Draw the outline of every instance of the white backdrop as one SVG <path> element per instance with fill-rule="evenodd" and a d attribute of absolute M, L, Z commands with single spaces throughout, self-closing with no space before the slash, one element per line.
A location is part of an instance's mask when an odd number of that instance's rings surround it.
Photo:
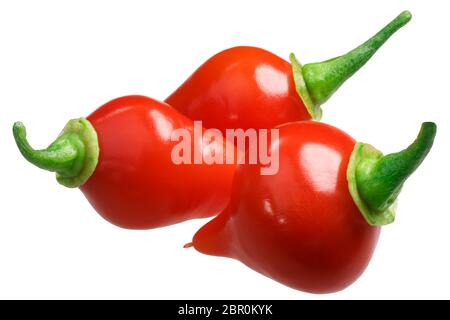
<path fill-rule="evenodd" d="M 449 169 L 450 157 L 449 48 L 448 35 L 450 2 L 446 1 L 272 1 L 106 1 L 17 1 L 0 2 L 0 298 L 247 298 L 251 299 L 450 298 L 450 255 Z M 356 46 L 405 9 L 412 11 L 413 20 L 389 40 L 375 56 L 324 105 L 324 121 L 341 128 L 360 141 L 369 142 L 386 153 L 400 150 L 414 138 L 422 121 L 436 121 L 439 127 L 434 148 L 422 166 L 406 184 L 400 198 L 396 222 L 384 228 L 375 255 L 363 276 L 347 290 L 331 295 L 312 295 L 290 289 L 258 274 L 234 260 L 207 256 L 181 247 L 206 220 L 198 220 L 156 230 L 142 231 L 122 230 L 104 221 L 90 206 L 80 191 L 65 188 L 57 184 L 53 174 L 39 170 L 23 160 L 13 141 L 11 127 L 14 121 L 20 120 L 27 124 L 31 145 L 44 147 L 58 134 L 68 119 L 87 115 L 107 100 L 126 94 L 143 94 L 162 100 L 208 57 L 223 49 L 238 45 L 260 46 L 286 58 L 292 50 L 303 63 L 323 60 L 343 53 Z"/>

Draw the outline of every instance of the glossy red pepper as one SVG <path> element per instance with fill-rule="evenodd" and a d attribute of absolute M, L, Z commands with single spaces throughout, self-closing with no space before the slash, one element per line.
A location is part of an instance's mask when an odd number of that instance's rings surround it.
<path fill-rule="evenodd" d="M 411 19 L 411 14 L 405 11 L 374 36 L 359 47 L 342 56 L 319 63 L 313 63 L 302 66 L 291 53 L 290 58 L 292 64 L 265 50 L 252 47 L 236 47 L 220 52 L 208 60 L 201 66 L 175 91 L 165 101 L 185 115 L 194 120 L 202 120 L 205 127 L 221 129 L 224 134 L 226 129 L 271 128 L 284 123 L 301 120 L 320 119 L 322 112 L 320 107 L 342 84 L 346 80 L 365 64 L 383 43 L 395 32 Z"/>
<path fill-rule="evenodd" d="M 20 151 L 27 160 L 41 168 L 56 172 L 58 181 L 68 187 L 79 187 L 94 208 L 107 220 L 120 227 L 136 229 L 154 228 L 176 223 L 187 219 L 206 217 L 216 214 L 224 208 L 229 198 L 230 188 L 236 165 L 230 164 L 217 165 L 197 164 L 187 164 L 175 165 L 171 158 L 173 147 L 179 142 L 170 140 L 174 129 L 183 128 L 192 133 L 192 150 L 197 147 L 202 155 L 214 151 L 217 157 L 225 157 L 224 150 L 230 150 L 214 141 L 202 141 L 201 135 L 194 136 L 194 123 L 167 104 L 142 96 L 128 96 L 109 101 L 85 119 L 81 118 L 70 121 L 58 138 L 46 150 L 35 150 L 31 148 L 26 139 L 25 127 L 20 123 L 16 123 L 13 129 L 15 138 Z"/>
<path fill-rule="evenodd" d="M 280 126 L 279 137 L 272 142 L 270 149 L 279 148 L 279 170 L 276 175 L 260 175 L 261 165 L 244 164 L 238 167 L 234 179 L 230 204 L 224 211 L 198 231 L 193 238 L 193 246 L 199 251 L 206 254 L 230 257 L 241 261 L 249 267 L 290 287 L 308 292 L 323 293 L 341 290 L 357 279 L 365 269 L 375 249 L 381 226 L 393 222 L 397 197 L 405 180 L 421 163 L 431 148 L 436 130 L 434 123 L 424 123 L 415 142 L 403 151 L 385 156 L 368 144 L 357 143 L 348 135 L 334 127 L 317 122 L 298 122 Z"/>

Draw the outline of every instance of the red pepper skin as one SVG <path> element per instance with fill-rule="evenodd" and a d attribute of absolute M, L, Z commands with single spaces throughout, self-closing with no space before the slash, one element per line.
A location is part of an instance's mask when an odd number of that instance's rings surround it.
<path fill-rule="evenodd" d="M 238 167 L 233 184 L 231 201 L 227 209 L 197 232 L 194 237 L 193 244 L 198 251 L 208 254 L 231 257 L 239 260 L 251 268 L 292 288 L 313 293 L 323 293 L 334 292 L 345 288 L 357 279 L 365 269 L 375 249 L 380 231 L 379 227 L 370 226 L 364 219 L 354 202 L 349 192 L 346 177 L 347 165 L 356 142 L 350 136 L 331 126 L 316 122 L 298 122 L 280 126 L 280 139 L 271 144 L 279 144 L 279 171 L 276 175 L 260 176 L 260 165 L 242 165 Z"/>
<path fill-rule="evenodd" d="M 208 60 L 201 66 L 174 92 L 164 101 L 192 119 L 201 119 L 206 128 L 218 128 L 224 133 L 227 128 L 240 128 L 244 129 L 253 128 L 272 128 L 283 123 L 299 120 L 307 120 L 311 118 L 296 90 L 291 64 L 283 59 L 265 50 L 259 48 L 242 46 L 228 49 L 217 54 Z"/>
<path fill-rule="evenodd" d="M 171 159 L 171 151 L 176 142 L 170 140 L 172 130 L 179 128 L 193 129 L 193 122 L 166 104 L 143 96 L 127 96 L 110 101 L 98 109 L 87 118 L 97 132 L 100 152 L 97 166 L 92 176 L 80 188 L 94 208 L 108 221 L 118 226 L 133 229 L 145 229 L 165 226 L 189 219 L 206 217 L 216 214 L 222 210 L 229 199 L 230 188 L 235 165 L 224 165 L 188 164 L 174 165 Z M 220 149 L 210 144 L 218 153 Z M 194 142 L 199 144 L 200 138 Z"/>

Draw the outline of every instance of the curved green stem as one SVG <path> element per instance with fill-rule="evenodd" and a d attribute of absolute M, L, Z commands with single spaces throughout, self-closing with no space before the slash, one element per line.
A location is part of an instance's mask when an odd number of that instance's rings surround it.
<path fill-rule="evenodd" d="M 365 64 L 386 41 L 398 30 L 409 22 L 412 14 L 408 11 L 404 11 L 372 37 L 361 45 L 344 55 L 321 62 L 307 64 L 300 68 L 293 66 L 294 78 L 303 78 L 300 82 L 296 81 L 297 90 L 304 101 L 304 93 L 300 92 L 299 87 L 307 88 L 308 96 L 305 100 L 312 99 L 313 106 L 310 105 L 308 109 L 313 110 L 328 100 L 333 93 L 350 77 Z M 314 119 L 315 115 L 311 114 Z M 304 82 L 303 86 L 301 82 Z"/>
<path fill-rule="evenodd" d="M 396 199 L 404 182 L 420 165 L 432 147 L 436 132 L 436 124 L 428 122 L 423 124 L 420 131 L 415 141 L 408 147 L 400 152 L 386 155 L 375 160 L 369 159 L 360 163 L 356 171 L 356 176 L 358 187 L 360 194 L 370 209 L 377 211 L 382 211 L 387 209 Z"/>
<path fill-rule="evenodd" d="M 397 153 L 388 154 L 384 156 L 377 150 L 370 145 L 361 143 L 357 143 L 351 157 L 348 169 L 348 173 L 349 189 L 355 202 L 369 223 L 373 225 L 382 225 L 393 222 L 395 215 L 395 203 L 398 196 L 404 183 L 407 179 L 421 164 L 431 149 L 436 133 L 436 125 L 431 122 L 426 122 L 422 124 L 421 129 L 415 141 L 407 148 Z"/>
<path fill-rule="evenodd" d="M 92 126 L 86 119 L 81 118 L 69 121 L 65 128 L 55 141 L 49 145 L 46 149 L 40 150 L 36 150 L 31 147 L 26 138 L 26 130 L 24 125 L 20 122 L 16 122 L 13 127 L 13 133 L 17 146 L 24 157 L 31 163 L 42 169 L 54 172 L 56 172 L 58 182 L 68 187 L 77 187 L 85 183 L 94 171 L 98 160 L 99 151 L 97 137 L 95 130 Z"/>

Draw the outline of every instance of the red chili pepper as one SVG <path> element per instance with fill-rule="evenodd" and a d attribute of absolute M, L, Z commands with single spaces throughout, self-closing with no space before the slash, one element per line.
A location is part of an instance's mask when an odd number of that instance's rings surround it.
<path fill-rule="evenodd" d="M 94 208 L 107 220 L 123 228 L 142 229 L 160 227 L 193 218 L 207 217 L 216 214 L 222 210 L 229 199 L 230 187 L 235 168 L 234 164 L 189 164 L 175 165 L 171 158 L 172 149 L 178 142 L 170 140 L 173 130 L 180 128 L 187 129 L 193 135 L 192 149 L 198 148 L 202 156 L 213 150 L 217 153 L 215 157 L 225 157 L 224 150 L 233 150 L 233 146 L 229 149 L 215 141 L 202 141 L 201 135 L 195 136 L 193 122 L 166 104 L 143 96 L 127 96 L 110 101 L 91 114 L 87 119 L 82 118 L 69 121 L 60 136 L 46 150 L 33 150 L 26 140 L 26 132 L 22 122 L 15 123 L 13 130 L 18 147 L 25 158 L 40 168 L 56 172 L 58 182 L 67 187 L 79 187 Z"/>
<path fill-rule="evenodd" d="M 406 150 L 384 156 L 370 145 L 356 142 L 348 135 L 334 127 L 317 122 L 298 122 L 280 126 L 279 139 L 272 142 L 271 149 L 279 148 L 279 172 L 275 175 L 260 175 L 261 165 L 242 165 L 238 167 L 234 179 L 230 204 L 224 211 L 198 231 L 193 238 L 193 246 L 199 251 L 206 254 L 230 257 L 240 260 L 249 267 L 290 287 L 308 292 L 323 293 L 341 290 L 357 279 L 365 269 L 375 249 L 381 226 L 393 222 L 396 208 L 396 199 L 405 181 L 426 157 L 433 143 L 437 126 L 433 123 L 424 123 L 416 140 Z"/>
<path fill-rule="evenodd" d="M 205 127 L 221 129 L 224 134 L 226 129 L 271 128 L 284 123 L 301 120 L 320 119 L 322 112 L 320 106 L 351 76 L 364 65 L 384 42 L 411 19 L 411 13 L 404 11 L 383 29 L 363 44 L 346 54 L 323 62 L 301 65 L 292 53 L 290 57 L 292 65 L 283 59 L 265 50 L 252 47 L 236 47 L 220 52 L 208 60 L 193 73 L 180 87 L 165 100 L 169 104 L 191 119 L 202 120 Z"/>

